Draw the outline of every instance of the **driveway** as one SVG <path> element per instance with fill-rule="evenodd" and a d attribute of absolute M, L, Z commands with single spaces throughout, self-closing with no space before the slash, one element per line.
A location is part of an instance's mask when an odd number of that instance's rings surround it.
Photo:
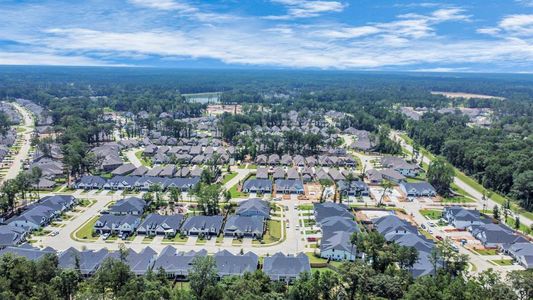
<path fill-rule="evenodd" d="M 196 236 L 189 236 L 189 237 L 186 243 L 187 246 L 192 246 L 196 245 L 196 243 L 198 239 L 198 237 Z"/>
<path fill-rule="evenodd" d="M 136 148 L 126 151 L 126 156 L 131 163 L 136 167 L 138 168 L 138 167 L 142 166 L 142 162 L 139 160 L 135 154 L 136 152 L 140 150 L 140 148 Z"/>

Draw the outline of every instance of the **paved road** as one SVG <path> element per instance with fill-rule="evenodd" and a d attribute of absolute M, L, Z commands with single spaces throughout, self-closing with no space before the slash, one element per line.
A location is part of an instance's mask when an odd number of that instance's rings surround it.
<path fill-rule="evenodd" d="M 232 187 L 238 183 L 243 181 L 247 176 L 249 174 L 253 171 L 255 171 L 256 170 L 248 169 L 241 169 L 237 167 L 232 167 L 231 170 L 233 172 L 237 172 L 237 175 L 233 178 L 224 184 L 225 189 L 228 190 Z"/>
<path fill-rule="evenodd" d="M 484 206 L 485 203 L 485 209 L 492 209 L 496 205 L 501 206 L 492 199 L 483 200 L 483 195 L 468 184 L 457 177 L 454 177 L 454 182 L 458 187 L 462 189 L 469 194 L 476 200 L 477 208 L 481 210 Z M 400 141 L 403 148 L 410 152 L 414 151 L 413 150 L 412 146 L 406 143 L 401 137 L 399 132 L 393 131 L 391 133 L 393 139 Z M 524 216 L 521 216 L 520 221 L 527 226 L 531 226 L 533 224 L 533 220 L 531 220 Z M 422 156 L 422 162 L 429 164 L 432 160 L 426 156 Z"/>
<path fill-rule="evenodd" d="M 27 159 L 29 155 L 29 151 L 31 147 L 31 136 L 34 129 L 34 121 L 32 115 L 25 108 L 21 106 L 17 103 L 11 103 L 14 107 L 21 115 L 23 120 L 23 125 L 20 126 L 25 130 L 21 135 L 23 143 L 19 151 L 14 158 L 13 162 L 6 175 L 3 179 L 0 179 L 0 183 L 6 180 L 15 178 L 18 174 L 23 168 L 23 162 Z"/>

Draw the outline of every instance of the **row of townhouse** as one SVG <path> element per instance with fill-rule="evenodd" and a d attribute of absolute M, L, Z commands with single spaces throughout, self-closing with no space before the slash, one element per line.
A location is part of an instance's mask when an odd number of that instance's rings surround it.
<path fill-rule="evenodd" d="M 72 196 L 64 195 L 57 195 L 55 196 L 48 196 L 44 197 L 37 202 L 27 206 L 21 214 L 6 220 L 4 225 L 0 225 L 0 248 L 9 246 L 13 246 L 24 242 L 26 238 L 32 231 L 37 230 L 49 224 L 63 213 L 69 210 L 77 203 L 77 199 Z"/>
<path fill-rule="evenodd" d="M 273 182 L 269 179 L 250 179 L 245 181 L 241 190 L 246 193 L 250 193 L 271 194 L 273 191 Z M 304 185 L 302 181 L 298 179 L 297 180 L 287 179 L 277 179 L 275 182 L 276 193 L 281 194 L 305 194 Z"/>
<path fill-rule="evenodd" d="M 469 210 L 459 206 L 452 206 L 444 208 L 443 217 L 448 223 L 456 228 L 463 230 L 467 230 L 487 248 L 497 248 L 504 253 L 509 255 L 525 268 L 529 269 L 533 268 L 533 244 L 523 236 L 518 234 L 510 228 L 503 224 L 495 223 L 488 217 L 482 217 L 479 211 L 475 210 Z"/>
<path fill-rule="evenodd" d="M 224 217 L 219 215 L 209 216 L 198 215 L 186 217 L 180 214 L 174 215 L 163 215 L 152 213 L 142 219 L 147 203 L 140 198 L 130 197 L 118 201 L 110 207 L 106 213 L 102 214 L 93 227 L 96 234 L 116 234 L 122 236 L 129 236 L 135 233 L 152 236 L 157 235 L 162 235 L 166 237 L 172 237 L 179 233 L 184 235 L 195 236 L 201 235 L 207 237 L 217 236 L 222 232 L 227 237 L 244 237 L 261 238 L 266 230 L 266 220 L 270 218 L 270 207 L 267 201 L 259 199 L 251 199 L 240 202 L 235 214 L 228 217 L 224 227 Z"/>
<path fill-rule="evenodd" d="M 119 190 L 129 190 L 136 189 L 144 191 L 149 190 L 151 186 L 158 185 L 163 189 L 173 188 L 177 188 L 184 192 L 186 192 L 195 187 L 200 181 L 200 177 L 178 178 L 173 178 L 153 176 L 134 176 L 130 175 L 126 176 L 115 176 L 109 179 L 98 176 L 87 175 L 82 177 L 74 183 L 74 187 L 78 189 L 83 189 L 87 190 L 92 189 Z"/>
<path fill-rule="evenodd" d="M 334 166 L 355 167 L 357 163 L 351 156 L 345 155 L 340 156 L 336 155 L 324 155 L 310 156 L 304 157 L 300 155 L 292 156 L 288 154 L 285 154 L 280 157 L 278 154 L 267 155 L 262 154 L 257 156 L 255 160 L 256 164 L 264 166 L 268 165 L 273 166 L 280 165 L 285 166 L 306 167 L 325 166 L 329 167 Z"/>
<path fill-rule="evenodd" d="M 320 242 L 320 255 L 322 258 L 339 261 L 340 260 L 346 260 L 353 261 L 362 255 L 351 242 L 351 237 L 353 233 L 360 232 L 359 227 L 354 219 L 354 216 L 346 205 L 332 202 L 324 202 L 326 203 L 314 204 L 314 217 L 317 225 L 320 229 L 322 236 Z"/>
<path fill-rule="evenodd" d="M 111 172 L 111 175 L 116 176 L 124 176 L 128 175 L 133 176 L 139 176 L 162 177 L 177 177 L 181 178 L 192 177 L 200 177 L 204 171 L 201 167 L 196 167 L 190 168 L 185 166 L 180 168 L 173 164 L 161 165 L 157 165 L 151 168 L 144 166 L 135 167 L 133 164 L 124 164 L 119 167 Z"/>
<path fill-rule="evenodd" d="M 150 271 L 164 270 L 167 277 L 179 280 L 187 279 L 189 273 L 193 267 L 195 259 L 199 257 L 204 257 L 208 255 L 206 250 L 184 252 L 178 250 L 172 246 L 167 246 L 159 254 L 148 246 L 139 252 L 127 248 L 123 262 L 128 265 L 131 271 L 138 276 L 143 275 Z M 36 261 L 47 255 L 57 255 L 59 267 L 63 269 L 77 269 L 83 276 L 88 277 L 94 275 L 103 263 L 108 259 L 121 260 L 121 254 L 117 251 L 111 252 L 104 248 L 99 250 L 78 250 L 72 247 L 60 252 L 56 251 L 52 248 L 40 249 L 26 244 L 19 247 L 10 247 L 0 250 L 0 257 L 7 254 L 24 257 L 30 260 Z M 262 271 L 272 280 L 283 281 L 289 283 L 297 279 L 302 272 L 311 272 L 308 256 L 303 253 L 296 255 L 287 255 L 280 253 L 275 254 L 264 258 Z M 242 254 L 233 254 L 225 249 L 213 255 L 216 265 L 217 273 L 220 279 L 227 276 L 241 276 L 246 273 L 252 273 L 259 269 L 259 258 L 256 254 L 249 252 Z"/>

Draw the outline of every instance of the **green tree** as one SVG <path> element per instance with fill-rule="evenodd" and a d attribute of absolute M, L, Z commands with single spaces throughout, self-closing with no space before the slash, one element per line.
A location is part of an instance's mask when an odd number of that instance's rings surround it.
<path fill-rule="evenodd" d="M 447 196 L 450 191 L 450 186 L 453 181 L 454 175 L 454 171 L 453 167 L 446 162 L 443 158 L 438 157 L 430 163 L 427 174 L 427 179 L 429 183 L 433 185 L 437 192 L 441 195 Z"/>
<path fill-rule="evenodd" d="M 198 299 L 210 299 L 207 296 L 207 292 L 212 288 L 216 286 L 218 277 L 217 274 L 216 264 L 214 258 L 210 256 L 206 256 L 204 257 L 196 257 L 193 261 L 192 267 L 189 273 L 190 287 L 193 292 L 194 296 Z"/>

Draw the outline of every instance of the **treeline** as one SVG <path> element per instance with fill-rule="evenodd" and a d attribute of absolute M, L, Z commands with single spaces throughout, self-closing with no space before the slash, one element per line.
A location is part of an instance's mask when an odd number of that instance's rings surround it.
<path fill-rule="evenodd" d="M 59 269 L 57 256 L 48 253 L 36 262 L 7 254 L 0 258 L 0 299 L 7 300 L 24 299 L 47 300 L 95 299 L 190 300 L 245 300 L 258 299 L 326 300 L 343 299 L 354 300 L 358 299 L 471 300 L 505 299 L 510 300 L 524 300 L 533 298 L 533 274 L 531 270 L 510 272 L 505 279 L 490 269 L 475 276 L 469 276 L 464 273 L 465 263 L 458 255 L 448 249 L 440 249 L 440 255 L 447 260 L 441 260 L 443 267 L 434 275 L 428 275 L 413 279 L 408 271 L 398 268 L 400 262 L 408 263 L 409 259 L 405 260 L 398 260 L 402 251 L 392 249 L 392 244 L 378 249 L 370 249 L 374 262 L 346 262 L 339 266 L 337 270 L 323 269 L 301 274 L 299 278 L 290 286 L 278 281 L 271 281 L 261 270 L 238 277 L 231 276 L 218 279 L 215 260 L 212 256 L 195 258 L 189 273 L 189 282 L 175 282 L 167 276 L 163 269 L 148 271 L 144 276 L 135 276 L 127 264 L 127 250 L 121 250 L 117 258 L 105 260 L 93 276 L 87 279 L 81 275 L 79 262 L 75 262 L 74 269 Z M 380 244 L 382 239 L 366 242 L 370 246 Z M 408 254 L 400 257 L 408 258 Z"/>
<path fill-rule="evenodd" d="M 410 123 L 407 131 L 409 136 L 415 141 L 433 153 L 444 156 L 449 162 L 484 185 L 483 186 L 518 200 L 521 206 L 529 211 L 533 210 L 533 164 L 533 141 L 530 135 L 531 120 L 526 123 L 513 123 L 513 128 L 508 128 L 506 121 L 498 121 L 491 129 L 475 128 L 467 126 L 468 118 L 462 115 L 450 114 L 443 115 L 434 113 L 424 115 L 420 121 Z M 520 126 L 520 130 L 515 129 Z"/>

